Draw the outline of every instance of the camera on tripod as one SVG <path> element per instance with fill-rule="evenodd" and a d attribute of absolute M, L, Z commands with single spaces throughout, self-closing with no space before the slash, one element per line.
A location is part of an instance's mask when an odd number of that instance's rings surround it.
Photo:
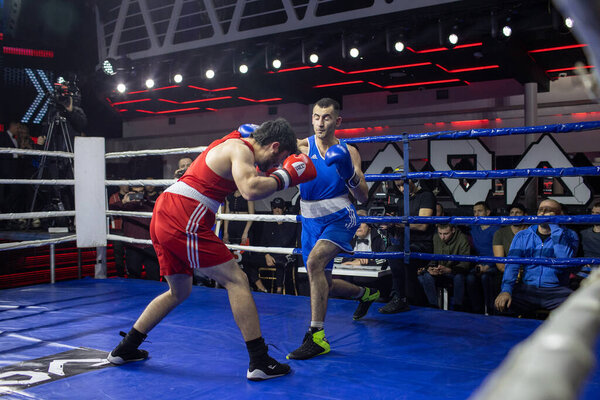
<path fill-rule="evenodd" d="M 78 106 L 81 102 L 81 92 L 77 85 L 76 80 L 68 81 L 60 78 L 57 83 L 54 84 L 54 91 L 46 94 L 49 98 L 50 105 L 54 106 L 59 111 L 65 110 L 70 106 Z"/>

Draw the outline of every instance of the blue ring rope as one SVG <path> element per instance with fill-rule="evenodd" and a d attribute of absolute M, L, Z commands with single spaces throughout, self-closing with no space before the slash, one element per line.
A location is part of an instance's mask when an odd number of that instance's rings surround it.
<path fill-rule="evenodd" d="M 468 178 L 483 179 L 495 179 L 521 177 L 556 177 L 579 176 L 591 176 L 600 175 L 600 166 L 595 166 L 591 167 L 576 167 L 554 168 L 537 168 L 519 169 L 497 170 L 462 170 L 430 171 L 412 172 L 406 173 L 370 174 L 364 175 L 367 182 L 381 181 L 402 180 L 407 178 L 412 180 L 419 179 L 438 179 L 443 178 L 464 179 Z"/>
<path fill-rule="evenodd" d="M 580 257 L 582 258 L 529 258 L 507 257 L 474 256 L 458 255 L 448 255 L 411 252 L 409 257 L 426 260 L 453 261 L 459 261 L 493 263 L 516 264 L 527 264 L 546 265 L 550 267 L 554 267 L 575 266 L 589 264 L 600 264 L 600 258 Z M 345 257 L 375 259 L 397 259 L 406 257 L 404 252 L 354 252 L 354 254 L 340 253 L 337 255 Z M 301 255 L 303 251 L 299 248 L 295 248 L 292 254 Z"/>
<path fill-rule="evenodd" d="M 477 129 L 458 131 L 442 131 L 412 134 L 407 135 L 407 140 L 442 139 L 453 139 L 501 136 L 528 134 L 557 133 L 579 132 L 580 131 L 591 130 L 600 128 L 600 121 L 589 121 L 585 122 L 558 124 L 553 124 L 523 127 L 484 129 Z M 343 139 L 348 143 L 362 143 L 393 142 L 402 141 L 404 135 L 387 135 L 383 136 L 352 138 Z"/>
<path fill-rule="evenodd" d="M 429 217 L 409 216 L 399 216 L 395 217 L 387 216 L 380 216 L 358 217 L 358 222 L 373 223 L 416 223 L 439 224 L 489 225 L 514 225 L 550 223 L 565 224 L 600 224 L 600 215 L 555 215 L 551 216 L 492 216 L 480 217 L 458 216 L 433 216 Z"/>

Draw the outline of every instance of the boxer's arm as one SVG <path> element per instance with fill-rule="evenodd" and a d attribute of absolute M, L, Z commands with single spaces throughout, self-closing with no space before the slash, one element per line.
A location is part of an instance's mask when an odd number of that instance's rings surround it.
<path fill-rule="evenodd" d="M 355 171 L 356 175 L 360 180 L 360 183 L 354 188 L 349 188 L 352 194 L 358 202 L 362 203 L 366 203 L 368 200 L 368 187 L 362 171 L 361 160 L 360 154 L 356 148 L 352 146 L 347 146 L 350 154 Z"/>
<path fill-rule="evenodd" d="M 277 181 L 270 177 L 259 176 L 256 169 L 254 156 L 251 150 L 244 145 L 239 146 L 235 146 L 229 152 L 231 159 L 231 174 L 242 196 L 247 200 L 257 200 L 269 196 L 277 190 Z"/>

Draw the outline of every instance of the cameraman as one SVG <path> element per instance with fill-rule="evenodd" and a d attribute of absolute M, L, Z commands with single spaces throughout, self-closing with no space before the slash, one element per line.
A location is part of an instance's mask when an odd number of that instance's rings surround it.
<path fill-rule="evenodd" d="M 83 135 L 83 131 L 87 125 L 87 118 L 84 111 L 81 107 L 81 93 L 74 80 L 55 84 L 53 93 L 49 93 L 49 101 L 46 125 L 44 129 L 47 142 L 47 150 L 73 152 L 73 137 Z M 53 186 L 49 191 L 42 207 L 44 209 L 52 208 L 60 210 L 72 210 L 74 206 L 74 195 L 72 187 Z M 73 160 L 59 157 L 50 157 L 46 159 L 46 165 L 39 166 L 45 169 L 50 179 L 73 179 Z M 50 224 L 57 224 L 59 220 L 53 220 Z M 72 225 L 70 219 L 67 224 Z"/>

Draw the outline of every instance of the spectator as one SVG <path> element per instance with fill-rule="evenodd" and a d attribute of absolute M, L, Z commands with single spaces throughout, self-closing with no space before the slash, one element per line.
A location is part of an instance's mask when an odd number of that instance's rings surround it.
<path fill-rule="evenodd" d="M 183 175 L 187 170 L 192 163 L 192 159 L 188 157 L 185 157 L 178 160 L 178 168 L 174 173 L 174 178 L 177 179 L 181 178 Z"/>
<path fill-rule="evenodd" d="M 419 302 L 419 297 L 424 297 L 420 293 L 420 286 L 417 277 L 417 269 L 422 263 L 419 259 L 411 258 L 409 264 L 405 264 L 403 258 L 389 260 L 390 267 L 392 272 L 392 298 L 387 304 L 379 309 L 380 313 L 388 314 L 401 312 L 409 309 L 407 297 L 413 304 Z M 411 216 L 433 216 L 436 202 L 434 194 L 421 188 L 418 181 L 409 180 L 409 212 Z M 410 224 L 410 252 L 432 253 L 433 249 L 432 237 L 435 229 L 433 224 Z M 398 224 L 387 228 L 388 234 L 393 242 L 387 251 L 404 251 L 404 224 Z M 404 215 L 403 202 L 404 180 L 395 180 L 392 189 L 397 195 L 393 205 L 398 210 L 396 214 Z M 393 172 L 402 173 L 404 168 L 398 167 Z"/>
<path fill-rule="evenodd" d="M 18 207 L 21 202 L 19 198 L 19 185 L 6 185 L 4 184 L 0 186 L 0 212 L 5 213 L 18 212 Z M 19 156 L 15 154 L 0 154 L 0 178 L 19 178 L 20 163 Z M 8 129 L 0 134 L 0 147 L 6 147 L 15 149 L 19 148 L 18 136 L 19 124 L 16 120 L 11 120 L 8 125 Z M 11 224 L 8 221 L 3 224 L 9 229 Z"/>
<path fill-rule="evenodd" d="M 570 273 L 578 268 L 565 265 L 548 265 L 530 264 L 524 265 L 524 270 L 522 282 L 517 283 L 519 264 L 507 263 L 503 278 L 501 292 L 495 300 L 495 306 L 501 312 L 510 311 L 520 313 L 526 313 L 542 308 L 551 310 L 559 306 L 569 296 L 572 291 L 568 286 Z M 541 224 L 532 226 L 517 233 L 510 247 L 509 257 L 562 258 L 568 258 L 573 257 L 577 250 L 579 240 L 575 232 L 555 224 Z M 562 205 L 555 200 L 545 199 L 539 204 L 537 215 L 563 215 Z"/>
<path fill-rule="evenodd" d="M 155 186 L 149 185 L 144 186 L 145 197 L 153 206 L 161 192 L 157 191 Z M 147 177 L 146 180 L 152 180 L 155 178 L 149 177 Z"/>
<path fill-rule="evenodd" d="M 160 274 L 158 260 L 154 249 L 152 245 L 138 244 L 127 244 L 125 252 L 127 271 L 129 277 L 141 279 L 143 270 L 145 270 L 145 279 L 152 280 L 160 280 Z M 122 210 L 133 211 L 151 212 L 154 206 L 147 199 L 144 194 L 144 186 L 135 186 L 131 191 L 124 195 L 122 202 Z M 150 218 L 136 217 L 123 217 L 123 231 L 125 236 L 140 239 L 150 239 L 149 227 L 150 223 Z"/>
<path fill-rule="evenodd" d="M 437 202 L 436 205 L 436 216 L 444 216 L 445 214 L 445 212 L 443 206 L 440 204 L 442 203 Z"/>
<path fill-rule="evenodd" d="M 227 244 L 235 244 L 250 245 L 249 236 L 253 221 L 232 221 L 224 220 L 223 242 Z M 238 261 L 255 289 L 262 292 L 268 292 L 263 283 L 258 277 L 258 270 L 254 261 L 255 257 L 252 253 L 245 251 L 241 252 L 236 250 L 234 253 Z M 234 193 L 227 196 L 225 203 L 225 214 L 255 214 L 255 202 L 244 199 L 239 191 L 235 191 Z"/>
<path fill-rule="evenodd" d="M 370 225 L 364 222 L 363 221 L 358 228 L 351 242 L 354 251 L 369 252 L 384 252 L 386 247 L 384 239 L 376 229 L 372 229 Z M 378 266 L 384 269 L 387 265 L 387 259 L 371 259 L 340 257 L 336 257 L 335 263 L 352 266 L 368 265 L 373 266 Z M 357 216 L 367 216 L 367 211 L 364 209 L 357 209 Z"/>
<path fill-rule="evenodd" d="M 117 276 L 121 277 L 125 277 L 125 254 L 124 243 L 121 241 L 113 241 L 113 252 L 115 260 L 115 265 Z M 111 195 L 109 199 L 109 209 L 116 209 L 118 210 L 123 209 L 123 197 L 130 191 L 128 185 L 120 185 L 119 190 Z M 123 235 L 123 218 L 119 216 L 112 216 L 110 222 L 110 230 L 112 234 Z"/>
<path fill-rule="evenodd" d="M 499 273 L 495 263 L 477 263 L 469 272 L 466 278 L 467 291 L 470 301 L 472 311 L 476 313 L 483 313 L 485 304 L 487 310 L 492 310 L 495 297 L 496 297 L 495 286 L 496 278 Z M 486 225 L 471 225 L 471 236 L 475 255 L 489 257 L 493 257 L 493 239 L 494 235 L 498 230 L 500 226 Z M 488 205 L 485 201 L 478 201 L 473 207 L 473 213 L 474 217 L 485 217 L 490 216 L 491 211 Z"/>
<path fill-rule="evenodd" d="M 260 240 L 259 245 L 263 246 L 292 248 L 296 247 L 297 235 L 296 223 L 278 221 L 275 223 L 267 223 L 263 225 L 262 233 Z M 279 295 L 283 292 L 284 280 L 284 276 L 291 276 L 293 267 L 290 263 L 290 258 L 286 255 L 265 253 L 260 255 L 261 260 L 261 265 L 269 267 L 276 268 L 275 273 L 275 281 L 276 291 Z M 283 215 L 286 211 L 286 205 L 284 200 L 280 197 L 276 197 L 271 202 L 272 215 Z"/>
<path fill-rule="evenodd" d="M 591 227 L 581 231 L 581 249 L 584 257 L 600 258 L 600 224 L 596 224 Z M 577 288 L 580 282 L 588 276 L 592 271 L 600 266 L 600 264 L 585 264 L 573 279 L 573 282 Z M 593 206 L 591 212 L 592 215 L 600 215 L 600 202 L 596 202 Z"/>
<path fill-rule="evenodd" d="M 226 221 L 224 223 L 223 241 L 226 243 L 235 244 L 249 244 L 249 232 L 252 225 L 252 221 Z M 226 198 L 225 214 L 255 214 L 255 206 L 253 201 L 248 201 L 244 199 L 238 190 Z"/>
<path fill-rule="evenodd" d="M 418 278 L 424 290 L 430 305 L 437 307 L 438 302 L 437 293 L 437 286 L 440 284 L 447 284 L 452 283 L 453 287 L 453 306 L 454 310 L 460 310 L 463 308 L 465 277 L 466 273 L 469 271 L 470 263 L 465 261 L 438 261 L 432 260 L 427 266 L 420 269 Z M 471 251 L 467 237 L 461 231 L 456 229 L 454 225 L 441 224 L 437 226 L 437 234 L 433 238 L 434 254 L 451 255 L 470 255 Z"/>
<path fill-rule="evenodd" d="M 513 239 L 516 233 L 527 228 L 527 225 L 511 225 L 509 226 L 505 226 L 501 228 L 494 234 L 493 243 L 493 252 L 495 257 L 507 257 Z M 527 211 L 523 205 L 519 203 L 514 203 L 509 210 L 509 216 L 522 216 L 527 215 Z M 504 273 L 505 267 L 505 263 L 496 263 L 496 266 L 500 273 Z"/>

